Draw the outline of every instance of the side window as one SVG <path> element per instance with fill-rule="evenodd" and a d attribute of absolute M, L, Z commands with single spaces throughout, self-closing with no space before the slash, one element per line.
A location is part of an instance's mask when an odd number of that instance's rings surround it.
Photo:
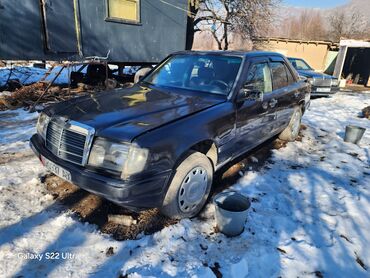
<path fill-rule="evenodd" d="M 272 92 L 272 86 L 270 69 L 269 68 L 268 63 L 260 63 L 252 65 L 252 66 L 249 71 L 247 77 L 245 84 L 245 86 L 247 86 L 254 90 L 256 90 L 264 93 L 268 93 Z"/>
<path fill-rule="evenodd" d="M 295 60 L 296 69 L 300 70 L 304 70 L 307 69 L 307 64 L 305 63 L 301 60 L 297 59 L 298 60 Z"/>
<path fill-rule="evenodd" d="M 269 65 L 271 65 L 271 69 L 273 78 L 273 86 L 274 90 L 275 90 L 288 86 L 288 79 L 287 75 L 286 66 L 281 62 L 273 62 Z"/>
<path fill-rule="evenodd" d="M 287 66 L 285 65 L 284 65 L 285 67 L 288 79 L 288 84 L 290 85 L 296 82 L 291 72 Z"/>
<path fill-rule="evenodd" d="M 139 23 L 140 21 L 140 0 L 106 0 L 107 2 L 107 13 L 108 17 L 107 20 L 119 21 L 126 22 Z"/>

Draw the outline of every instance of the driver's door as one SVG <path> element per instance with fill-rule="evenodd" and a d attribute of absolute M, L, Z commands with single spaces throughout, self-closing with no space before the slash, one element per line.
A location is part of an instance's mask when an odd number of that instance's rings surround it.
<path fill-rule="evenodd" d="M 254 147 L 263 142 L 266 138 L 264 130 L 268 124 L 268 112 L 269 107 L 266 108 L 263 101 L 255 99 L 256 100 L 247 100 L 237 103 L 236 124 L 236 129 L 237 141 L 235 151 L 236 151 L 235 156 L 236 156 Z M 271 75 L 268 60 L 263 58 L 253 59 L 250 63 L 246 76 L 243 77 L 244 81 L 243 80 L 244 87 L 246 87 L 250 90 L 256 92 L 260 92 L 267 95 L 272 92 L 272 86 Z"/>

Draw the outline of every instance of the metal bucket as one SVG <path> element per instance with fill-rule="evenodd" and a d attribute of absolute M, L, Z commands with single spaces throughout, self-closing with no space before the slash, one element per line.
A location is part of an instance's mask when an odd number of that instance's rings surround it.
<path fill-rule="evenodd" d="M 228 236 L 236 236 L 242 233 L 244 229 L 244 225 L 247 219 L 247 212 L 251 204 L 248 198 L 234 191 L 227 192 L 223 192 L 218 194 L 214 197 L 215 211 L 215 216 L 218 228 L 222 233 Z"/>
<path fill-rule="evenodd" d="M 344 140 L 346 142 L 357 144 L 359 143 L 366 129 L 361 127 L 351 125 L 347 125 L 346 128 Z"/>

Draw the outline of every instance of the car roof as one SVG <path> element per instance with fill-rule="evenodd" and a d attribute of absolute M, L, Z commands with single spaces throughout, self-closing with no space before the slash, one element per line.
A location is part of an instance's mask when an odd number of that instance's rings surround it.
<path fill-rule="evenodd" d="M 273 56 L 285 57 L 285 56 L 281 54 L 276 52 L 262 51 L 237 51 L 229 50 L 223 51 L 225 50 L 200 51 L 196 51 L 191 50 L 187 51 L 181 51 L 173 53 L 173 55 L 182 55 L 180 54 L 187 55 L 209 55 L 230 56 L 238 56 L 248 58 L 256 57 Z"/>
<path fill-rule="evenodd" d="M 293 60 L 291 59 L 297 60 L 301 60 L 306 61 L 302 58 L 294 57 L 287 57 L 288 60 Z"/>

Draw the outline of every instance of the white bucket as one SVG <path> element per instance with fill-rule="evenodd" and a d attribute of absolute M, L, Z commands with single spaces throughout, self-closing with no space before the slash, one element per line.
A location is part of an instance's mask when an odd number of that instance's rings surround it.
<path fill-rule="evenodd" d="M 361 127 L 352 125 L 350 125 L 346 126 L 344 141 L 347 142 L 349 142 L 354 144 L 358 144 L 363 136 L 366 130 L 366 129 Z"/>
<path fill-rule="evenodd" d="M 214 197 L 215 211 L 215 216 L 218 228 L 222 233 L 228 236 L 236 236 L 242 233 L 244 229 L 244 225 L 247 219 L 247 212 L 250 206 L 250 202 L 248 198 L 243 195 L 233 191 L 228 192 L 223 192 L 218 194 Z"/>

